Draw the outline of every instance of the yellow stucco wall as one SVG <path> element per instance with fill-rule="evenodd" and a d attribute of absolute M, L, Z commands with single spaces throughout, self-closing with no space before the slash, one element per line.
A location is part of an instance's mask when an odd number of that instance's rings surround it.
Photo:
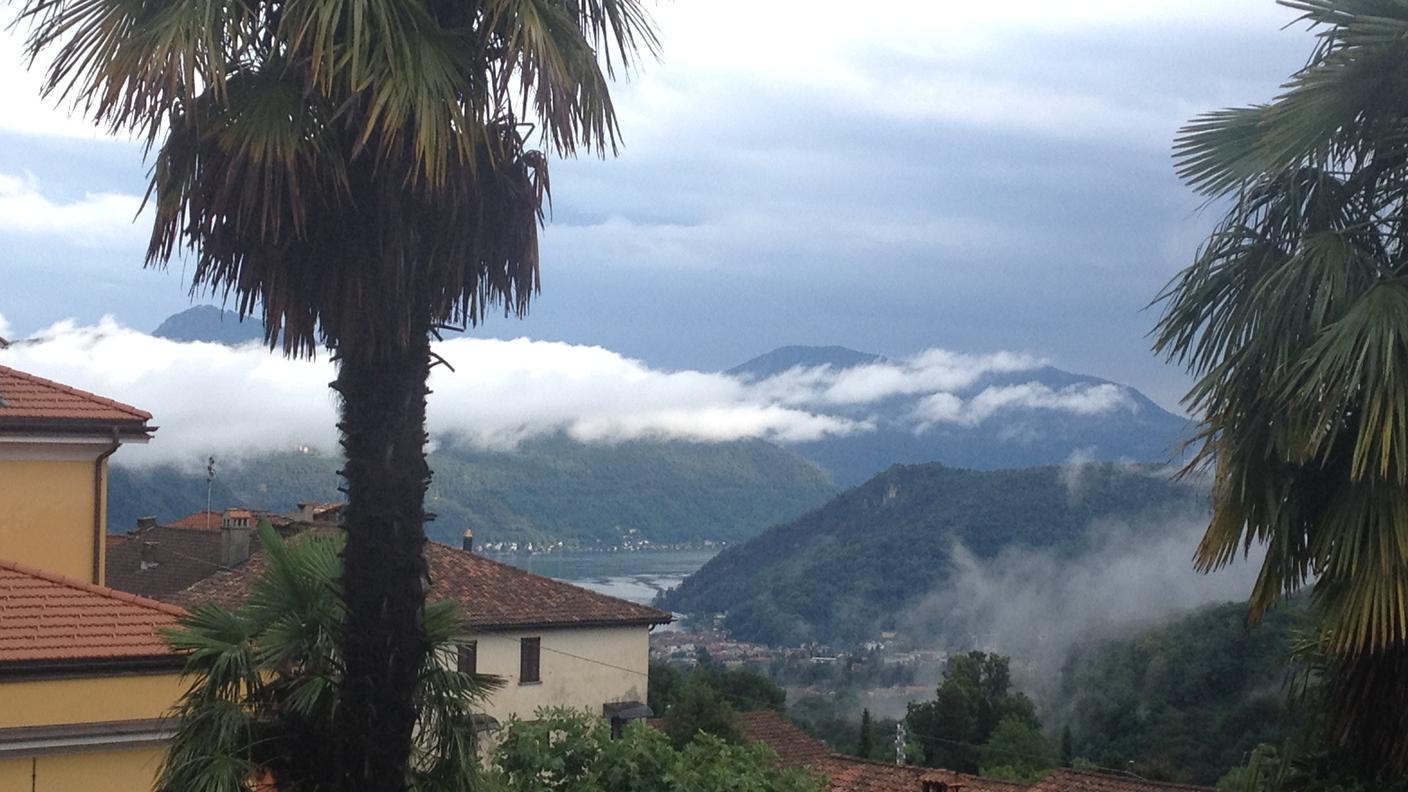
<path fill-rule="evenodd" d="M 0 459 L 0 559 L 16 561 L 81 580 L 93 581 L 94 553 L 100 553 L 97 568 L 101 577 L 104 542 L 94 548 L 94 460 L 100 450 L 92 450 L 89 459 Z M 106 484 L 104 480 L 102 488 L 104 495 L 98 508 L 103 512 L 102 527 L 106 530 Z"/>
<path fill-rule="evenodd" d="M 500 676 L 505 685 L 492 694 L 483 711 L 501 722 L 516 714 L 520 718 L 531 718 L 538 708 L 546 706 L 565 706 L 579 708 L 601 716 L 604 703 L 628 701 L 646 702 L 648 670 L 649 632 L 647 626 L 608 628 L 567 629 L 479 634 L 471 637 L 477 641 L 478 672 Z M 537 636 L 541 639 L 540 683 L 520 685 L 518 681 L 520 665 L 520 638 Z"/>
<path fill-rule="evenodd" d="M 0 683 L 0 727 L 32 726 L 154 718 L 163 716 L 175 703 L 186 687 L 178 673 L 84 678 L 69 678 Z"/>
<path fill-rule="evenodd" d="M 165 715 L 185 688 L 179 675 L 174 673 L 86 678 L 70 678 L 0 683 L 0 727 L 37 726 L 155 718 Z M 126 792 L 150 792 L 165 749 L 161 746 L 142 745 L 110 749 L 99 747 L 71 752 L 0 758 L 0 792 Z"/>
<path fill-rule="evenodd" d="M 160 747 L 147 746 L 114 750 L 100 750 L 74 754 L 0 759 L 0 792 L 113 792 L 151 792 L 163 754 Z"/>

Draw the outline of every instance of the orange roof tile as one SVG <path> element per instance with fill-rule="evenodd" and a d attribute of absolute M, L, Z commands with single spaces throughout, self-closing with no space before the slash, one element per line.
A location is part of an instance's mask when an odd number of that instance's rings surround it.
<path fill-rule="evenodd" d="M 832 752 L 830 747 L 808 734 L 795 724 L 771 710 L 739 713 L 739 726 L 748 741 L 765 743 L 778 755 L 779 763 L 785 767 L 814 766 L 831 756 Z"/>
<path fill-rule="evenodd" d="M 214 510 L 210 511 L 201 511 L 173 521 L 162 524 L 166 527 L 218 531 L 222 524 L 223 512 Z"/>
<path fill-rule="evenodd" d="M 1062 768 L 1056 770 L 1030 788 L 1030 792 L 1212 792 L 1212 788 L 1208 787 L 1162 783 L 1133 777 Z"/>
<path fill-rule="evenodd" d="M 0 428 L 27 428 L 100 427 L 145 433 L 152 429 L 145 424 L 152 418 L 151 414 L 125 404 L 4 366 L 0 366 Z"/>
<path fill-rule="evenodd" d="M 0 561 L 0 667 L 11 664 L 47 661 L 176 657 L 161 635 L 162 629 L 174 627 L 184 611 L 177 607 L 57 575 L 14 562 Z"/>
<path fill-rule="evenodd" d="M 447 545 L 429 540 L 424 551 L 432 583 L 426 597 L 432 601 L 452 600 L 459 603 L 471 628 L 485 630 L 523 628 L 662 624 L 673 619 L 670 613 L 602 594 L 564 582 L 538 575 Z M 255 552 L 247 562 L 234 569 L 217 573 L 166 599 L 186 605 L 210 601 L 233 608 L 244 602 L 266 563 L 263 553 Z"/>

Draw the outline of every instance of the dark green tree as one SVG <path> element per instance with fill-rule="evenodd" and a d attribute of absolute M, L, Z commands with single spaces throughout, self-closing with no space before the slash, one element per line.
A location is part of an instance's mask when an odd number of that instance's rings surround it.
<path fill-rule="evenodd" d="M 1283 0 L 1319 33 L 1312 57 L 1269 103 L 1211 112 L 1184 127 L 1175 145 L 1181 174 L 1191 186 L 1228 210 L 1194 260 L 1159 297 L 1165 310 L 1156 331 L 1156 348 L 1199 378 L 1185 401 L 1204 420 L 1192 468 L 1215 467 L 1214 512 L 1195 559 L 1203 571 L 1225 566 L 1257 544 L 1266 547 L 1249 604 L 1252 620 L 1305 586 L 1312 586 L 1321 624 L 1320 645 L 1340 658 L 1330 666 L 1330 735 L 1341 751 L 1356 752 L 1362 766 L 1401 776 L 1408 764 L 1408 604 L 1408 250 L 1408 53 L 1408 6 L 1396 0 Z"/>
<path fill-rule="evenodd" d="M 980 774 L 989 777 L 1027 783 L 1038 781 L 1047 771 L 1057 766 L 1058 758 L 1040 729 L 1020 716 L 1010 715 L 1001 720 L 982 749 L 980 757 Z"/>
<path fill-rule="evenodd" d="M 388 792 L 404 789 L 417 719 L 413 696 L 430 644 L 422 614 L 427 571 L 422 555 L 427 484 L 425 417 L 431 336 L 439 327 L 474 324 L 496 309 L 522 316 L 539 284 L 538 233 L 549 185 L 547 155 L 524 136 L 538 129 L 544 149 L 562 154 L 615 151 L 618 135 L 607 75 L 656 43 L 639 0 L 491 0 L 461 4 L 423 0 L 252 0 L 224 5 L 191 0 L 24 0 L 20 19 L 31 26 L 26 51 L 50 59 L 44 93 L 73 100 L 99 124 L 143 138 L 154 156 L 148 193 L 155 216 L 146 262 L 159 268 L 179 255 L 192 275 L 192 289 L 231 298 L 238 313 L 262 318 L 268 343 L 293 356 L 310 356 L 325 345 L 336 362 L 346 496 L 345 588 L 348 613 L 336 730 L 326 772 L 330 789 Z"/>
<path fill-rule="evenodd" d="M 1064 767 L 1070 767 L 1074 758 L 1073 736 L 1069 725 L 1063 726 L 1060 743 L 1060 764 Z"/>
<path fill-rule="evenodd" d="M 905 722 L 914 739 L 921 746 L 924 765 L 966 772 L 978 772 L 981 746 L 985 745 L 1001 721 L 1010 717 L 1039 730 L 1040 726 L 1033 702 L 1024 694 L 1012 689 L 1009 657 L 974 651 L 952 658 L 938 687 L 935 700 L 909 706 Z"/>
<path fill-rule="evenodd" d="M 690 680 L 680 690 L 663 718 L 663 729 L 677 747 L 684 747 L 702 733 L 711 735 L 730 743 L 740 743 L 743 737 L 735 709 L 715 690 L 702 682 Z"/>
<path fill-rule="evenodd" d="M 865 758 L 869 758 L 874 750 L 873 722 L 868 708 L 862 710 L 856 751 L 856 755 Z"/>
<path fill-rule="evenodd" d="M 648 695 L 647 704 L 657 717 L 665 715 L 678 692 L 684 683 L 684 675 L 678 670 L 667 663 L 651 660 L 648 670 Z"/>

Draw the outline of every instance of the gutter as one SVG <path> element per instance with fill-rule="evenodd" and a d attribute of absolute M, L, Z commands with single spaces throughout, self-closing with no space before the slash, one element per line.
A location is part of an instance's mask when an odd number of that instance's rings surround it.
<path fill-rule="evenodd" d="M 93 528 L 93 550 L 92 581 L 93 585 L 103 585 L 103 548 L 105 543 L 103 502 L 104 498 L 104 478 L 105 462 L 118 450 L 120 443 L 118 431 L 115 427 L 112 431 L 111 445 L 96 458 L 94 465 Z"/>
<path fill-rule="evenodd" d="M 122 748 L 128 748 L 164 744 L 175 734 L 177 724 L 175 720 L 164 718 L 143 719 L 0 728 L 0 759 Z"/>

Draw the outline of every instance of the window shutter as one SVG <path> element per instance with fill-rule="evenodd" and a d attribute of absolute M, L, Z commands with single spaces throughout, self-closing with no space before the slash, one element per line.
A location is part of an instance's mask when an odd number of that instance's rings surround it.
<path fill-rule="evenodd" d="M 520 673 L 519 678 L 520 684 L 540 682 L 540 637 L 526 637 L 521 639 Z"/>

